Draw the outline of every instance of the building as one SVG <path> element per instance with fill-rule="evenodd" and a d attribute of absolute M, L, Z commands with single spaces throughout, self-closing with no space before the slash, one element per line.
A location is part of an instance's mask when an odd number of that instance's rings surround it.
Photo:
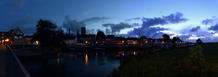
<path fill-rule="evenodd" d="M 9 32 L 11 40 L 13 43 L 13 45 L 26 45 L 26 39 L 24 38 L 24 34 L 20 28 L 18 27 L 14 29 L 11 29 Z"/>
<path fill-rule="evenodd" d="M 0 42 L 2 43 L 8 41 L 9 44 L 14 45 L 22 45 L 26 43 L 24 38 L 24 34 L 20 28 L 18 26 L 17 28 L 9 30 L 8 32 L 0 32 L 0 38 L 1 36 L 0 40 L 2 40 Z"/>
<path fill-rule="evenodd" d="M 0 39 L 2 40 L 6 38 L 9 38 L 9 32 L 0 32 Z"/>
<path fill-rule="evenodd" d="M 138 42 L 140 42 L 138 38 L 127 38 L 126 41 L 127 46 L 128 45 L 135 46 L 141 44 Z"/>
<path fill-rule="evenodd" d="M 0 32 L 0 44 L 6 43 L 4 42 L 6 41 L 4 40 L 9 39 L 10 35 L 9 36 L 9 32 Z"/>
<path fill-rule="evenodd" d="M 86 35 L 86 28 L 85 27 L 81 27 L 81 34 L 82 36 Z"/>
<path fill-rule="evenodd" d="M 18 27 L 14 29 L 12 29 L 9 31 L 10 37 L 14 40 L 23 39 L 24 38 L 24 34 L 20 28 Z"/>

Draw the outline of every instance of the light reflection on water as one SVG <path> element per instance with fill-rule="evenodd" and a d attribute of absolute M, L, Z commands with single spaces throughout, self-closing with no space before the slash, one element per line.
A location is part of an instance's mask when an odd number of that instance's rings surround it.
<path fill-rule="evenodd" d="M 75 52 L 61 53 L 57 54 L 55 58 L 50 58 L 47 60 L 46 61 L 36 60 L 25 62 L 24 61 L 24 65 L 30 73 L 30 74 L 34 76 L 31 77 L 91 77 L 107 77 L 112 71 L 120 66 L 120 60 L 118 56 L 117 58 L 117 52 L 113 53 L 107 53 L 103 51 L 93 51 L 91 52 Z"/>
<path fill-rule="evenodd" d="M 85 63 L 88 67 L 88 55 L 86 53 L 85 58 Z"/>
<path fill-rule="evenodd" d="M 60 58 L 61 57 L 57 56 L 57 64 L 60 64 Z"/>

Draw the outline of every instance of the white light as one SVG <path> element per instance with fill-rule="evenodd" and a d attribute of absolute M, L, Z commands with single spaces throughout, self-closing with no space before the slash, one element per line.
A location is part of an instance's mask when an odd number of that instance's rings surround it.
<path fill-rule="evenodd" d="M 201 38 L 205 38 L 207 37 L 193 35 L 191 36 L 187 39 L 192 40 L 196 40 Z"/>

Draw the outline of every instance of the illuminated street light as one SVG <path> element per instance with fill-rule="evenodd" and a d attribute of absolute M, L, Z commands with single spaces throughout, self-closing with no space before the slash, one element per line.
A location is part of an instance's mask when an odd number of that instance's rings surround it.
<path fill-rule="evenodd" d="M 38 40 L 34 42 L 36 43 L 34 44 L 39 45 L 39 41 Z"/>
<path fill-rule="evenodd" d="M 121 41 L 123 45 L 125 42 L 124 40 Z"/>
<path fill-rule="evenodd" d="M 85 41 L 86 44 L 88 44 L 88 41 Z"/>

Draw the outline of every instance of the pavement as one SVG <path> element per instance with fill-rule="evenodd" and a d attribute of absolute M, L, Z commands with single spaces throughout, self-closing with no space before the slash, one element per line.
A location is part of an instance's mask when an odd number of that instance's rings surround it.
<path fill-rule="evenodd" d="M 12 53 L 7 50 L 5 46 L 1 45 L 0 46 L 0 77 L 25 77 L 25 74 L 24 73 L 17 62 Z"/>

